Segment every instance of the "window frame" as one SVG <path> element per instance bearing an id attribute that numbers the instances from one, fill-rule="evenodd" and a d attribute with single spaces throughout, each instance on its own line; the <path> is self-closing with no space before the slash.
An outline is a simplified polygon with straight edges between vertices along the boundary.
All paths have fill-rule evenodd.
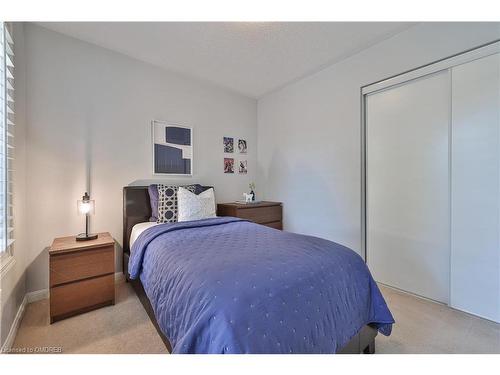
<path id="1" fill-rule="evenodd" d="M 10 68 L 7 62 L 9 60 L 13 69 L 14 62 L 12 30 L 8 30 L 8 23 L 0 21 L 2 44 L 1 42 L 2 50 L 2 77 L 1 77 L 3 88 L 2 97 L 3 101 L 2 106 L 3 134 L 1 135 L 4 149 L 4 160 L 2 160 L 3 168 L 4 187 L 3 191 L 4 195 L 3 202 L 4 205 L 3 220 L 4 239 L 0 245 L 0 276 L 3 277 L 12 267 L 15 263 L 14 250 L 13 250 L 15 239 L 9 237 L 14 228 L 13 209 L 13 200 L 12 189 L 8 186 L 13 183 L 13 178 L 8 175 L 13 172 L 12 166 L 14 155 L 9 156 L 9 148 L 13 149 L 13 144 L 9 144 L 9 136 L 14 140 L 14 130 L 9 131 L 9 126 L 13 127 L 14 119 L 10 120 L 8 108 L 12 110 L 12 116 L 15 108 L 8 102 L 14 103 L 14 93 L 9 93 L 7 70 Z M 8 52 L 7 43 L 10 43 L 10 53 Z M 13 81 L 14 72 L 9 70 Z M 8 32 L 9 38 L 7 36 Z"/>

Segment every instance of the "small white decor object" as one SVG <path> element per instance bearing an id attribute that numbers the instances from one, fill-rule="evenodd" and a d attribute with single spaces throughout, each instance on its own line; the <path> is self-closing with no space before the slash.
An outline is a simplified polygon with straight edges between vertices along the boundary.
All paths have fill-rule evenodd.
<path id="1" fill-rule="evenodd" d="M 214 191 L 212 187 L 197 195 L 180 186 L 177 194 L 178 202 L 178 222 L 198 220 L 216 217 L 216 211 Z"/>
<path id="2" fill-rule="evenodd" d="M 244 199 L 246 204 L 247 203 L 251 203 L 253 200 L 253 195 L 248 193 L 243 193 Z"/>

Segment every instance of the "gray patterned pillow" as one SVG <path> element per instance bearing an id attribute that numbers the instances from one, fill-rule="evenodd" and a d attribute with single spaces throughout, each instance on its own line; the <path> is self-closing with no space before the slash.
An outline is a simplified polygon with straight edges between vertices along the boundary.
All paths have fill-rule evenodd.
<path id="1" fill-rule="evenodd" d="M 213 187 L 197 195 L 187 189 L 180 187 L 178 190 L 178 221 L 180 222 L 198 220 L 206 219 L 216 217 L 216 210 L 214 192 Z"/>
<path id="2" fill-rule="evenodd" d="M 158 184 L 157 186 L 158 194 L 158 214 L 156 222 L 159 223 L 172 223 L 177 222 L 178 218 L 178 202 L 177 198 L 178 186 Z M 189 185 L 183 187 L 194 193 L 196 189 L 196 185 Z"/>

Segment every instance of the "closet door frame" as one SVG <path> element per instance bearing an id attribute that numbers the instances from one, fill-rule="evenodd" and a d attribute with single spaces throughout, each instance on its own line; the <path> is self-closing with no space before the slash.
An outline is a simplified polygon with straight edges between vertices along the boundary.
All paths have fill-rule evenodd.
<path id="1" fill-rule="evenodd" d="M 441 71 L 448 70 L 456 66 L 463 64 L 488 56 L 495 54 L 500 52 L 500 40 L 496 40 L 492 42 L 434 62 L 370 84 L 361 87 L 360 92 L 361 116 L 361 235 L 362 255 L 366 263 L 367 260 L 367 191 L 366 166 L 367 162 L 366 115 L 366 99 L 368 95 L 394 87 Z"/>

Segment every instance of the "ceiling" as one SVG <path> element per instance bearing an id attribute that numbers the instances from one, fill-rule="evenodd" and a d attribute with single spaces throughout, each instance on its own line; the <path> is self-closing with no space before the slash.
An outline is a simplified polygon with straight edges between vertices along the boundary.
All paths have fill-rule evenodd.
<path id="1" fill-rule="evenodd" d="M 97 45 L 164 68 L 168 70 L 218 85 L 248 96 L 256 98 L 327 66 L 348 57 L 413 25 L 412 23 L 394 22 L 325 22 L 321 23 L 305 22 L 262 23 L 258 22 L 233 23 L 227 22 L 176 23 L 172 22 L 64 22 L 56 23 L 38 23 L 44 27 Z"/>

